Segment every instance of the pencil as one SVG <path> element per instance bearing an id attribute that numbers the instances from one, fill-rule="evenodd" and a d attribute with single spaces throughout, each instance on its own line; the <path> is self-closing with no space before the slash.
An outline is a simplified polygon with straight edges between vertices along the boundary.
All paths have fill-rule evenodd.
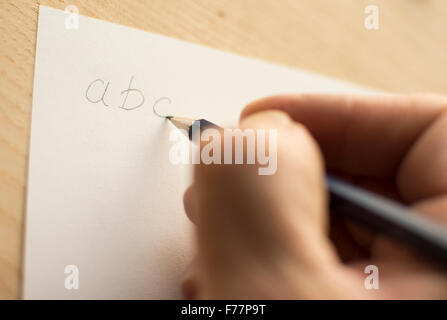
<path id="1" fill-rule="evenodd" d="M 397 202 L 375 193 L 343 181 L 330 175 L 326 175 L 326 182 L 328 190 L 330 196 L 329 205 L 331 212 L 335 212 L 366 226 L 380 234 L 385 235 L 411 248 L 416 250 L 421 254 L 431 260 L 441 264 L 447 267 L 447 229 L 443 228 L 419 214 L 419 213 Z M 204 119 L 196 119 L 168 116 L 167 118 L 178 128 L 186 131 L 190 140 L 192 140 L 192 131 L 193 125 L 200 124 L 200 129 L 208 127 L 220 127 Z"/>

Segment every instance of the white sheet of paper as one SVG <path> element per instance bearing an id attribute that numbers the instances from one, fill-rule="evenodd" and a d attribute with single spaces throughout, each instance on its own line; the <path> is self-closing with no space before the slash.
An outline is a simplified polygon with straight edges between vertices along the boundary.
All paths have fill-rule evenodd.
<path id="1" fill-rule="evenodd" d="M 221 125 L 235 124 L 243 107 L 250 101 L 270 94 L 308 92 L 346 92 L 367 93 L 367 89 L 310 73 L 291 69 L 91 18 L 79 16 L 78 29 L 67 29 L 65 22 L 70 16 L 62 11 L 40 5 L 33 100 L 26 223 L 24 298 L 32 299 L 125 298 L 180 298 L 179 284 L 183 270 L 193 255 L 193 237 L 192 228 L 183 211 L 182 194 L 188 183 L 189 166 L 170 164 L 169 149 L 174 143 L 168 139 L 172 128 L 167 122 L 153 114 L 152 107 L 159 98 L 168 97 L 172 103 L 162 99 L 159 110 L 181 116 L 205 118 Z M 73 272 L 65 267 L 75 265 L 79 272 L 79 289 L 70 289 Z M 106 93 L 101 101 L 102 93 L 108 84 Z"/>

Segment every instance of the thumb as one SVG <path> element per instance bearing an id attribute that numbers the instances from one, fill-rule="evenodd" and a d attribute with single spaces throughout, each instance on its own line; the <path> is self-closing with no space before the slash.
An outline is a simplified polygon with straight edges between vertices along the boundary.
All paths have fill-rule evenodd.
<path id="1" fill-rule="evenodd" d="M 316 143 L 304 127 L 291 120 L 288 115 L 279 111 L 267 111 L 253 114 L 239 124 L 244 133 L 244 163 L 250 159 L 249 138 L 255 136 L 257 156 L 255 164 L 201 164 L 195 169 L 195 184 L 197 199 L 197 225 L 200 256 L 204 273 L 204 295 L 208 298 L 254 298 L 307 297 L 313 289 L 312 277 L 331 277 L 326 270 L 337 270 L 338 259 L 327 237 L 328 220 L 322 158 Z M 269 161 L 276 161 L 276 171 L 269 175 L 260 175 L 259 153 L 267 149 Z M 257 129 L 266 129 L 267 142 L 263 140 Z M 227 148 L 226 139 L 221 138 L 222 149 Z M 233 152 L 237 151 L 236 139 L 234 139 Z M 223 131 L 224 136 L 229 132 Z M 205 148 L 202 144 L 202 153 Z"/>

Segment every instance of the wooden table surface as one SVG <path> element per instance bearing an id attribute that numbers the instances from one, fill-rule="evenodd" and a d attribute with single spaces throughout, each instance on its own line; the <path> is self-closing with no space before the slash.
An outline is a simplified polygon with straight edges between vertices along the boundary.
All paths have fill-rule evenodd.
<path id="1" fill-rule="evenodd" d="M 427 91 L 447 94 L 447 41 L 447 1 L 443 0 L 205 0 L 93 0 L 86 1 L 43 0 L 0 0 L 0 285 L 0 298 L 20 298 L 27 170 L 37 18 L 39 4 L 65 9 L 68 4 L 76 5 L 82 14 L 238 53 L 309 70 L 394 92 L 416 92 Z M 364 26 L 365 6 L 377 5 L 380 11 L 379 30 L 367 30 Z"/>

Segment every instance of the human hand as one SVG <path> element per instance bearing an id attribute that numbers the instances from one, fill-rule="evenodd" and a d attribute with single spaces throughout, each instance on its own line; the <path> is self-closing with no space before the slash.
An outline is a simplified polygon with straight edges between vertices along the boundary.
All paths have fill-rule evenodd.
<path id="1" fill-rule="evenodd" d="M 186 298 L 267 299 L 283 298 L 298 299 L 368 299 L 447 298 L 447 272 L 426 261 L 410 250 L 380 235 L 374 234 L 328 210 L 324 178 L 324 168 L 358 185 L 401 201 L 438 223 L 447 225 L 447 98 L 434 96 L 391 96 L 298 95 L 269 97 L 252 103 L 242 112 L 240 128 L 278 128 L 277 172 L 270 176 L 260 176 L 251 166 L 231 165 L 201 165 L 196 167 L 193 186 L 185 193 L 185 210 L 192 221 L 196 223 L 199 253 L 185 277 L 183 289 Z M 379 268 L 380 290 L 366 290 L 364 286 L 364 269 L 369 264 Z"/>

